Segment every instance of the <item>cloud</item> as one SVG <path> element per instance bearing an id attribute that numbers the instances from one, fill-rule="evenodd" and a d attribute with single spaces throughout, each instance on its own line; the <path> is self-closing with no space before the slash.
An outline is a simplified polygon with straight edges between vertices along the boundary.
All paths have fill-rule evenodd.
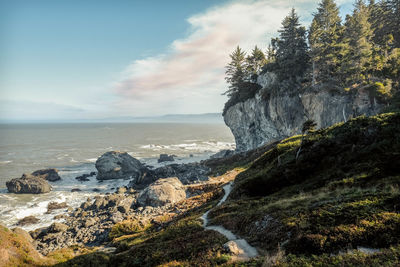
<path id="1" fill-rule="evenodd" d="M 172 113 L 195 113 L 221 111 L 226 98 L 220 95 L 227 89 L 224 79 L 224 68 L 229 60 L 229 55 L 237 45 L 248 51 L 256 45 L 265 50 L 271 37 L 275 36 L 283 18 L 288 14 L 293 3 L 292 1 L 235 1 L 212 8 L 203 13 L 194 15 L 187 19 L 191 32 L 186 38 L 175 40 L 171 45 L 166 53 L 134 61 L 125 71 L 122 79 L 113 86 L 114 92 L 122 98 L 116 104 L 121 108 L 136 114 L 141 115 L 150 109 L 153 114 Z M 309 22 L 312 13 L 316 6 L 316 0 L 301 0 L 296 2 L 295 8 L 304 16 L 303 21 Z"/>

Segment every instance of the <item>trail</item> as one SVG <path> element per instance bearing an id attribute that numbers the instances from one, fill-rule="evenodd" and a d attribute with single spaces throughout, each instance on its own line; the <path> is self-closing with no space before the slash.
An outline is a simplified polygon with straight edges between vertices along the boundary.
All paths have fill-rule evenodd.
<path id="1" fill-rule="evenodd" d="M 212 226 L 207 226 L 208 222 L 208 215 L 210 210 L 206 211 L 201 217 L 203 221 L 203 227 L 208 230 L 213 230 L 218 232 L 225 236 L 229 241 L 233 241 L 239 249 L 239 253 L 237 256 L 237 260 L 246 260 L 250 258 L 258 256 L 257 249 L 248 244 L 248 242 L 244 239 L 240 239 L 234 234 L 230 231 L 223 227 L 214 225 Z M 231 183 L 227 183 L 223 188 L 225 193 L 223 197 L 216 206 L 220 206 L 224 202 L 225 202 L 227 198 L 231 191 L 232 187 Z"/>

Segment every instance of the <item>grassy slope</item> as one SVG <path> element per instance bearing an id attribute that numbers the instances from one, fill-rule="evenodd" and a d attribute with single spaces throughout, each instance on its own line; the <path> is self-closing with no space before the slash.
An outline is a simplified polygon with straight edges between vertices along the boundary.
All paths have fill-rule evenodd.
<path id="1" fill-rule="evenodd" d="M 304 139 L 301 153 L 297 161 L 295 157 L 301 142 L 301 135 L 284 140 L 255 161 L 248 170 L 238 175 L 229 201 L 210 214 L 215 224 L 220 224 L 247 238 L 253 244 L 262 249 L 270 251 L 283 250 L 289 255 L 286 259 L 294 265 L 314 264 L 324 261 L 324 266 L 338 259 L 327 255 L 359 246 L 378 248 L 387 248 L 381 256 L 347 255 L 349 262 L 362 265 L 364 260 L 377 261 L 387 259 L 387 264 L 399 264 L 400 218 L 400 116 L 397 112 L 373 117 L 362 117 L 308 134 Z"/>

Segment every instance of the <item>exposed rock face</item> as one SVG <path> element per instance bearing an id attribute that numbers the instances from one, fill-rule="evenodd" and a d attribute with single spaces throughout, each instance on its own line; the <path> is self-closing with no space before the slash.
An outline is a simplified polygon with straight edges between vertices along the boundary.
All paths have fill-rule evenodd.
<path id="1" fill-rule="evenodd" d="M 48 181 L 52 181 L 52 182 L 56 181 L 61 180 L 61 178 L 58 174 L 58 170 L 53 168 L 49 168 L 51 169 L 46 169 L 38 170 L 32 173 L 33 176 L 37 176 L 42 178 Z"/>
<path id="2" fill-rule="evenodd" d="M 265 73 L 258 76 L 257 83 L 263 87 L 254 97 L 229 108 L 224 115 L 224 119 L 226 124 L 231 130 L 235 138 L 237 151 L 245 151 L 256 148 L 264 144 L 296 134 L 301 133 L 302 124 L 308 119 L 314 120 L 319 128 L 328 126 L 362 114 L 369 115 L 374 115 L 378 113 L 381 107 L 372 96 L 371 97 L 366 89 L 361 88 L 348 93 L 342 92 L 335 92 L 333 88 L 315 89 L 315 91 L 307 91 L 300 93 L 296 93 L 291 90 L 279 90 L 279 86 L 276 81 L 276 76 L 272 73 Z"/>
<path id="3" fill-rule="evenodd" d="M 29 174 L 22 174 L 24 175 L 20 178 L 16 178 L 6 182 L 6 186 L 7 186 L 9 192 L 14 193 L 27 193 L 34 194 L 45 193 L 50 192 L 52 188 L 46 180 L 40 177 L 31 175 Z"/>
<path id="4" fill-rule="evenodd" d="M 142 206 L 151 206 L 156 207 L 165 205 L 169 203 L 175 203 L 180 201 L 186 198 L 186 193 L 183 185 L 177 177 L 171 177 L 173 178 L 160 179 L 155 182 L 149 186 L 144 190 L 142 192 L 139 196 L 138 200 L 138 204 Z"/>
<path id="5" fill-rule="evenodd" d="M 146 171 L 147 170 L 140 161 L 134 158 L 125 152 L 125 153 L 115 151 L 111 151 L 105 153 L 97 160 L 95 165 L 97 170 L 98 170 L 97 179 L 101 180 L 114 179 L 128 179 L 132 178 L 134 182 L 135 181 L 139 180 Z"/>

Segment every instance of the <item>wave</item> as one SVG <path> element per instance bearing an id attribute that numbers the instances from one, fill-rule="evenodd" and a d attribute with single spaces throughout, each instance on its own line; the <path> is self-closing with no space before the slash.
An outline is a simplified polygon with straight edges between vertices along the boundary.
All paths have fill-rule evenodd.
<path id="1" fill-rule="evenodd" d="M 4 161 L 0 161 L 0 164 L 5 164 L 3 165 L 8 164 L 14 162 L 10 160 L 6 160 Z"/>

